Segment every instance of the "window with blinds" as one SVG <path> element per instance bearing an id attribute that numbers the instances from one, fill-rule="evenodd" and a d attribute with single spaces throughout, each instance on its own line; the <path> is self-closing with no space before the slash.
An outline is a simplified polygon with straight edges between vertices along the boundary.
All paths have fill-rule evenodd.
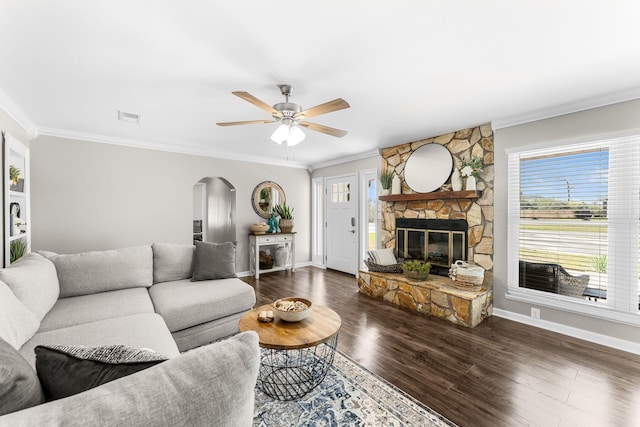
<path id="1" fill-rule="evenodd" d="M 512 273 L 510 287 L 538 292 L 618 310 L 637 313 L 640 308 L 639 264 L 640 258 L 640 137 L 636 136 L 526 150 L 510 151 L 508 155 L 509 183 L 509 268 Z"/>

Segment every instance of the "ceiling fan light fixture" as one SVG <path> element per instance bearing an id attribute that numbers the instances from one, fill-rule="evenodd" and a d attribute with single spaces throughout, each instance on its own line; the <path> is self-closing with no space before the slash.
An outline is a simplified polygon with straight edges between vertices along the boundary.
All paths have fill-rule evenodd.
<path id="1" fill-rule="evenodd" d="M 303 131 L 294 123 L 288 123 L 284 122 L 275 130 L 271 136 L 271 140 L 278 144 L 286 143 L 289 146 L 293 146 L 298 144 L 305 139 L 305 135 Z"/>
<path id="2" fill-rule="evenodd" d="M 289 131 L 289 135 L 286 141 L 287 145 L 289 146 L 293 146 L 298 144 L 304 140 L 306 135 L 305 134 L 300 128 L 300 127 L 296 125 L 292 125 Z"/>

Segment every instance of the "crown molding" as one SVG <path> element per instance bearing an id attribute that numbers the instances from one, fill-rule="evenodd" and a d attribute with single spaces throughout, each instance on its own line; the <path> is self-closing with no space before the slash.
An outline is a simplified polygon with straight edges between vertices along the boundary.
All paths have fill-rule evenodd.
<path id="1" fill-rule="evenodd" d="M 263 157 L 246 155 L 240 155 L 221 151 L 190 148 L 178 143 L 152 143 L 147 141 L 106 136 L 75 131 L 53 128 L 42 127 L 38 129 L 38 135 L 55 137 L 68 139 L 128 147 L 183 154 L 255 163 L 304 169 L 308 168 L 307 164 L 300 163 L 275 159 L 267 159 Z"/>
<path id="2" fill-rule="evenodd" d="M 369 151 L 349 156 L 314 164 L 310 168 L 310 170 L 315 170 L 321 168 L 332 166 L 345 163 L 364 159 L 374 157 L 379 155 L 379 150 L 375 149 L 377 150 Z"/>
<path id="3" fill-rule="evenodd" d="M 16 104 L 11 99 L 5 92 L 0 89 L 0 108 L 6 113 L 26 132 L 29 139 L 35 138 L 38 134 L 38 130 L 36 126 Z"/>
<path id="4" fill-rule="evenodd" d="M 628 89 L 588 98 L 573 102 L 562 104 L 539 110 L 534 111 L 519 115 L 504 118 L 492 121 L 491 125 L 494 130 L 518 125 L 582 111 L 614 104 L 628 101 L 640 98 L 640 87 Z"/>

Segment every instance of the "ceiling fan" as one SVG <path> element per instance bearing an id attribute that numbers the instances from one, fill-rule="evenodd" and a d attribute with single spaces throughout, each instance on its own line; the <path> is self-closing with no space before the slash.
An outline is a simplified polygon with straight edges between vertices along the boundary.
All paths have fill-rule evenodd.
<path id="1" fill-rule="evenodd" d="M 294 88 L 290 85 L 283 84 L 278 86 L 285 97 L 285 102 L 270 106 L 247 92 L 237 91 L 231 93 L 251 103 L 272 115 L 272 120 L 256 120 L 216 123 L 220 126 L 229 126 L 253 124 L 262 124 L 280 122 L 278 129 L 272 134 L 271 139 L 278 144 L 285 143 L 290 147 L 299 143 L 304 139 L 305 135 L 299 127 L 300 126 L 336 137 L 344 137 L 348 132 L 326 126 L 305 121 L 305 119 L 351 107 L 346 101 L 340 98 L 303 110 L 301 106 L 295 103 L 288 102 Z"/>

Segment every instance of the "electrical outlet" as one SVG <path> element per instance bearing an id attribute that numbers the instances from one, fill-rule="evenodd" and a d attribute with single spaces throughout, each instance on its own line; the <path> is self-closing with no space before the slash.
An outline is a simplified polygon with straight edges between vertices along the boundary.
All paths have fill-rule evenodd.
<path id="1" fill-rule="evenodd" d="M 540 319 L 540 308 L 537 308 L 531 307 L 531 317 L 535 319 Z"/>

